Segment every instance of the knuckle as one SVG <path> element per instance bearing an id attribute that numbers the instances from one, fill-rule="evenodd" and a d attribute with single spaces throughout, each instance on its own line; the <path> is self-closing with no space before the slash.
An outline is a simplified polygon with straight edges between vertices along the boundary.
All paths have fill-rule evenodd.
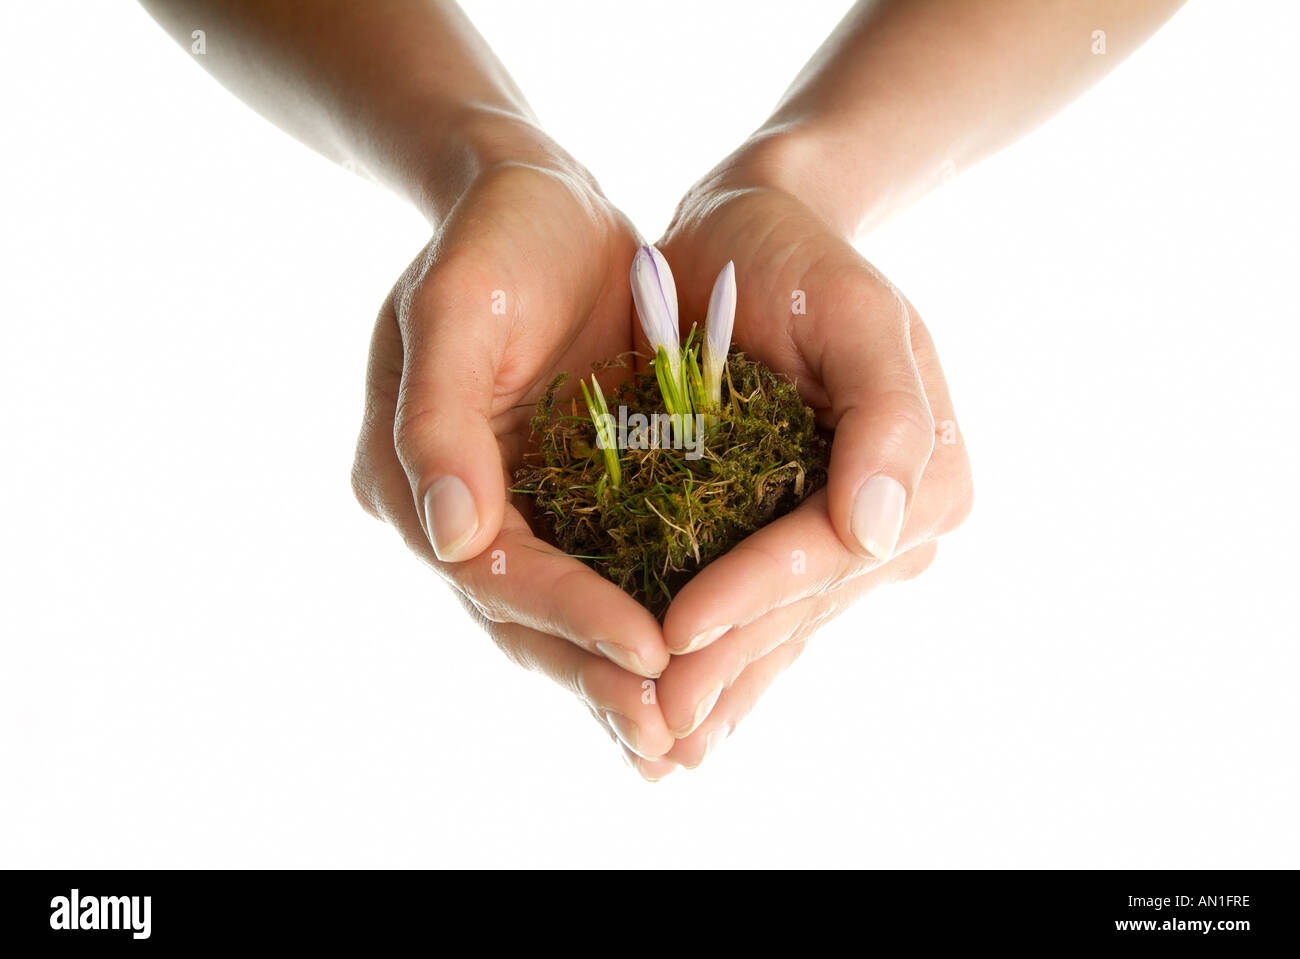
<path id="1" fill-rule="evenodd" d="M 418 476 L 422 474 L 422 462 L 431 438 L 435 438 L 448 428 L 447 418 L 431 408 L 415 404 L 405 390 L 398 401 L 393 428 L 393 444 L 399 461 L 409 475 Z"/>
<path id="2" fill-rule="evenodd" d="M 402 330 L 409 340 L 418 340 L 426 330 L 446 320 L 468 299 L 488 296 L 494 285 L 497 271 L 491 266 L 495 258 L 468 239 L 455 245 L 439 246 L 429 251 L 419 273 L 407 284 L 399 301 L 399 315 Z"/>
<path id="3" fill-rule="evenodd" d="M 936 440 L 936 426 L 933 414 L 928 405 L 911 392 L 897 390 L 872 395 L 865 398 L 862 404 L 866 419 L 873 430 L 878 432 L 883 443 L 890 448 L 923 454 L 926 460 L 932 455 Z"/>
<path id="4" fill-rule="evenodd" d="M 897 289 L 874 267 L 867 261 L 855 256 L 849 263 L 840 263 L 828 279 L 827 287 L 829 294 L 835 298 L 835 302 L 845 304 L 876 322 L 882 322 L 890 320 L 906 322 L 909 312 L 905 301 Z"/>
<path id="5" fill-rule="evenodd" d="M 448 297 L 449 282 L 446 276 L 460 269 L 458 263 L 444 257 L 440 263 L 427 265 L 425 273 L 407 291 L 402 303 L 403 330 L 408 336 L 418 336 L 422 325 L 435 322 L 449 308 Z"/>
<path id="6" fill-rule="evenodd" d="M 930 405 L 914 394 L 900 391 L 886 394 L 885 407 L 887 414 L 894 420 L 899 431 L 915 434 L 919 437 L 924 436 L 925 442 L 932 446 L 935 438 L 935 420 Z"/>
<path id="7" fill-rule="evenodd" d="M 505 599 L 493 591 L 485 581 L 500 578 L 484 574 L 485 567 L 477 560 L 470 560 L 456 566 L 449 574 L 449 579 L 474 617 L 486 628 L 491 624 L 505 625 L 518 622 L 518 617 Z"/>
<path id="8" fill-rule="evenodd" d="M 518 636 L 504 624 L 488 620 L 480 620 L 481 624 L 495 645 L 512 665 L 528 671 L 533 671 L 534 664 L 529 656 L 525 653 L 523 644 Z"/>

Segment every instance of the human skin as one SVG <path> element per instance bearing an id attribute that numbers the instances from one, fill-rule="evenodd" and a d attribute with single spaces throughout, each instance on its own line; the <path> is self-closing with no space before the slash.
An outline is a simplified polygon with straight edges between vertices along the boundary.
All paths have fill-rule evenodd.
<path id="1" fill-rule="evenodd" d="M 679 743 L 658 762 L 637 762 L 644 774 L 657 779 L 677 764 L 695 766 L 733 729 L 816 629 L 876 586 L 917 575 L 933 560 L 937 538 L 954 529 L 971 509 L 972 483 L 967 455 L 933 343 L 916 310 L 851 244 L 936 184 L 1014 139 L 1099 78 L 1157 29 L 1181 4 L 1167 0 L 1107 0 L 1069 4 L 1026 0 L 886 0 L 856 4 L 801 72 L 769 120 L 686 194 L 660 246 L 674 271 L 685 323 L 699 320 L 717 269 L 734 260 L 739 293 L 734 340 L 746 352 L 793 378 L 825 427 L 835 430 L 828 488 L 705 568 L 679 593 L 664 619 L 664 635 L 675 656 L 658 683 L 659 704 Z M 792 312 L 793 291 L 801 291 L 807 313 Z M 1105 32 L 1105 54 L 1098 54 L 1096 30 Z M 894 492 L 872 496 L 871 483 Z"/>
<path id="2" fill-rule="evenodd" d="M 713 275 L 730 258 L 736 263 L 740 294 L 735 339 L 743 349 L 793 377 L 834 436 L 829 487 L 707 568 L 677 596 L 663 625 L 608 581 L 540 541 L 506 490 L 529 440 L 526 408 L 554 377 L 643 346 L 627 282 L 637 234 L 584 168 L 545 134 L 504 68 L 454 4 L 421 0 L 357 4 L 340 0 L 145 0 L 146 9 L 186 48 L 196 24 L 207 32 L 206 69 L 264 115 L 328 157 L 363 169 L 410 200 L 429 219 L 432 238 L 401 275 L 380 310 L 373 334 L 353 483 L 361 505 L 396 528 L 413 552 L 436 569 L 511 660 L 549 676 L 580 697 L 646 779 L 695 763 L 744 716 L 817 627 L 875 586 L 916 575 L 933 559 L 935 538 L 957 525 L 970 507 L 970 470 L 933 344 L 909 302 L 853 250 L 850 241 L 951 172 L 1014 137 L 1093 80 L 1159 25 L 1175 3 L 927 0 L 858 4 L 805 69 L 770 120 L 689 192 L 661 245 L 677 276 L 684 324 L 701 319 Z M 1109 55 L 1092 56 L 1087 39 L 1095 28 L 1108 30 Z M 789 313 L 795 289 L 807 294 L 807 315 Z M 787 574 L 795 548 L 806 555 L 806 573 Z"/>
<path id="3" fill-rule="evenodd" d="M 589 173 L 544 133 L 503 68 L 455 4 L 407 0 L 360 4 L 346 0 L 278 0 L 146 2 L 147 9 L 186 48 L 196 24 L 206 30 L 207 52 L 198 61 L 239 96 L 309 145 L 338 162 L 361 167 L 424 211 L 432 237 L 404 271 L 378 311 L 367 370 L 365 410 L 353 470 L 353 487 L 363 507 L 395 527 L 412 551 L 440 574 L 512 661 L 543 673 L 578 696 L 612 735 L 645 756 L 663 755 L 674 743 L 644 677 L 658 675 L 670 661 L 659 624 L 644 607 L 592 570 L 537 538 L 506 490 L 529 439 L 529 407 L 558 373 L 579 371 L 636 347 L 628 270 L 639 240 L 629 221 L 608 202 Z"/>

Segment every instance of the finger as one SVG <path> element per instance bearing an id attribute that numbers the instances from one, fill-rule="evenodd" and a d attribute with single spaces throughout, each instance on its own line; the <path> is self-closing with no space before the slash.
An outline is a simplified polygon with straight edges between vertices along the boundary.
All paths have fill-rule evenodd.
<path id="1" fill-rule="evenodd" d="M 660 706 L 669 729 L 679 740 L 691 736 L 715 708 L 721 693 L 732 686 L 747 669 L 798 634 L 806 638 L 859 599 L 879 587 L 916 578 L 931 565 L 938 547 L 932 539 L 861 576 L 842 581 L 799 601 L 777 608 L 744 626 L 733 629 L 699 652 L 674 657 L 659 682 L 658 691 Z"/>
<path id="2" fill-rule="evenodd" d="M 680 764 L 664 759 L 648 759 L 639 755 L 624 744 L 620 743 L 624 758 L 630 767 L 648 782 L 657 782 L 677 769 Z"/>
<path id="3" fill-rule="evenodd" d="M 847 547 L 861 556 L 889 560 L 897 547 L 907 514 L 935 444 L 935 421 L 912 349 L 911 327 L 915 321 L 907 301 L 863 260 L 860 268 L 842 273 L 821 293 L 833 306 L 816 317 L 799 335 L 830 400 L 829 421 L 835 432 L 828 478 L 828 508 L 833 525 Z"/>
<path id="4" fill-rule="evenodd" d="M 825 590 L 837 580 L 879 565 L 846 551 L 830 522 L 826 507 L 826 491 L 817 492 L 789 514 L 760 529 L 699 571 L 675 596 L 664 617 L 663 632 L 668 647 L 675 655 L 694 653 L 709 646 L 731 630 L 747 625 L 774 609 Z"/>
<path id="5" fill-rule="evenodd" d="M 415 553 L 431 564 L 473 603 L 483 620 L 521 623 L 538 631 L 561 636 L 591 653 L 604 656 L 641 676 L 657 676 L 670 660 L 658 622 L 641 604 L 577 560 L 563 555 L 534 536 L 518 510 L 507 506 L 499 536 L 478 556 L 457 564 L 441 563 L 424 533 L 405 472 L 396 455 L 390 432 L 381 425 L 393 421 L 397 361 L 390 359 L 399 348 L 395 318 L 381 315 L 374 336 L 367 408 L 353 472 L 353 485 L 365 507 L 394 526 Z"/>
<path id="6" fill-rule="evenodd" d="M 605 717 L 597 710 L 589 705 L 588 710 L 604 732 L 618 748 L 626 764 L 648 782 L 655 782 L 679 768 L 677 763 L 659 759 L 649 759 L 640 755 L 628 746 Z"/>
<path id="7" fill-rule="evenodd" d="M 789 514 L 764 527 L 699 572 L 675 597 L 664 618 L 664 637 L 674 654 L 702 649 L 732 628 L 753 621 L 768 611 L 815 594 L 844 579 L 860 575 L 879 565 L 878 561 L 849 550 L 830 519 L 827 491 L 819 491 Z M 932 407 L 939 418 L 938 441 L 921 478 L 895 552 L 909 551 L 924 541 L 957 528 L 971 508 L 972 492 L 969 462 L 933 346 L 924 327 L 917 323 L 912 330 L 916 359 L 929 387 Z"/>
<path id="8" fill-rule="evenodd" d="M 397 297 L 395 308 L 403 346 L 403 370 L 394 423 L 394 442 L 425 532 L 439 560 L 456 563 L 477 555 L 496 538 L 504 513 L 506 474 L 497 437 L 492 427 L 495 377 L 504 344 L 505 325 L 482 321 L 491 296 L 490 281 L 473 275 L 463 266 L 437 266 Z"/>
<path id="9" fill-rule="evenodd" d="M 689 736 L 676 742 L 668 754 L 659 761 L 664 764 L 675 763 L 692 769 L 699 766 L 753 709 L 762 696 L 780 674 L 800 656 L 806 647 L 806 641 L 797 635 L 749 667 L 734 684 L 725 690 L 708 718 Z"/>
<path id="10" fill-rule="evenodd" d="M 546 676 L 575 694 L 612 730 L 622 744 L 638 757 L 653 760 L 665 755 L 675 741 L 665 724 L 655 696 L 655 682 L 632 674 L 604 658 L 592 655 L 564 640 L 518 624 L 483 621 L 483 624 L 498 646 L 517 665 Z"/>
<path id="11" fill-rule="evenodd" d="M 784 637 L 772 650 L 752 663 L 723 691 L 710 713 L 688 737 L 680 738 L 661 762 L 675 762 L 692 769 L 700 765 L 752 710 L 777 677 L 800 655 L 815 632 L 845 609 L 872 586 L 860 579 L 848 582 L 836 592 L 806 600 L 772 614 L 771 632 Z M 930 542 L 900 556 L 889 565 L 895 567 L 893 580 L 914 578 L 930 565 L 937 550 L 937 543 Z M 792 625 L 790 614 L 796 610 L 801 613 Z"/>
<path id="12" fill-rule="evenodd" d="M 919 320 L 911 323 L 912 350 L 926 389 L 935 424 L 936 445 L 925 473 L 913 508 L 926 518 L 919 528 L 933 531 L 934 535 L 946 535 L 959 527 L 970 513 L 973 505 L 973 481 L 968 451 L 958 424 L 950 391 L 934 342 L 925 324 Z M 904 538 L 915 535 L 916 523 L 905 527 Z M 934 494 L 942 489 L 942 497 Z"/>
<path id="13" fill-rule="evenodd" d="M 642 677 L 657 677 L 667 665 L 670 657 L 657 620 L 643 605 L 589 567 L 534 536 L 518 510 L 508 507 L 500 534 L 482 554 L 461 563 L 442 566 L 442 572 L 472 601 L 484 618 L 496 622 L 513 622 L 565 639 L 592 654 L 599 655 Z"/>
<path id="14" fill-rule="evenodd" d="M 934 444 L 934 421 L 909 340 L 913 311 L 900 293 L 847 243 L 814 243 L 822 228 L 795 215 L 783 223 L 786 233 L 798 236 L 807 231 L 806 242 L 761 243 L 735 259 L 750 265 L 747 275 L 738 277 L 740 293 L 736 339 L 756 358 L 795 377 L 809 402 L 829 405 L 823 420 L 836 431 L 829 473 L 830 513 L 838 534 L 851 551 L 883 561 L 893 555 L 912 498 Z M 693 303 L 703 296 L 702 267 L 668 243 L 666 255 L 682 265 L 679 286 Z M 782 277 L 797 277 L 796 292 L 807 290 L 811 305 L 806 316 L 792 320 Z M 769 236 L 769 230 L 754 230 L 752 236 Z"/>
<path id="15" fill-rule="evenodd" d="M 675 657 L 661 679 L 658 689 L 661 710 L 670 731 L 679 740 L 691 737 L 708 718 L 726 692 L 750 665 L 788 640 L 799 627 L 808 610 L 800 603 L 776 610 L 745 626 L 734 629 L 721 639 L 699 652 Z"/>

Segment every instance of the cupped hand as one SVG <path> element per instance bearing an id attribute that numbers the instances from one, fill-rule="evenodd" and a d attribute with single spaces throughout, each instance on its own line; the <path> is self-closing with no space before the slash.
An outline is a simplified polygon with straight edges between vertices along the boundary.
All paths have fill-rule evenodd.
<path id="1" fill-rule="evenodd" d="M 919 575 L 934 558 L 937 538 L 955 528 L 970 510 L 972 490 L 968 459 L 933 342 L 912 305 L 887 279 L 792 194 L 755 170 L 726 166 L 687 195 L 660 245 L 676 279 L 684 326 L 702 321 L 714 278 L 728 260 L 734 261 L 738 293 L 734 345 L 794 380 L 824 427 L 834 431 L 827 487 L 702 570 L 677 594 L 666 615 L 663 634 L 675 655 L 658 683 L 662 713 L 679 742 L 652 769 L 662 772 L 675 763 L 694 767 L 735 725 L 820 626 L 875 587 Z"/>
<path id="2" fill-rule="evenodd" d="M 364 415 L 353 472 L 355 494 L 366 509 L 395 527 L 413 551 L 440 572 L 511 660 L 547 675 L 579 696 L 625 747 L 634 764 L 665 754 L 674 742 L 656 705 L 652 681 L 670 661 L 659 624 L 645 608 L 591 569 L 537 538 L 524 514 L 509 501 L 507 489 L 529 441 L 531 406 L 559 372 L 577 373 L 634 348 L 628 271 L 638 240 L 626 220 L 573 162 L 498 164 L 479 173 L 429 243 L 398 280 L 379 313 L 371 344 Z"/>

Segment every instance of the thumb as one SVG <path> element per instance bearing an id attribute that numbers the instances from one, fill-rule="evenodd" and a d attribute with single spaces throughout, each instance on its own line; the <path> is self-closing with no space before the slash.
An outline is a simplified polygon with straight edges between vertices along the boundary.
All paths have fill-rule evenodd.
<path id="1" fill-rule="evenodd" d="M 502 524 L 505 502 L 505 471 L 500 448 L 491 424 L 497 351 L 487 332 L 491 324 L 475 323 L 471 312 L 440 289 L 427 286 L 398 304 L 398 318 L 403 340 L 403 368 L 394 426 L 394 447 L 410 483 L 417 514 L 439 561 L 459 562 L 477 556 L 496 538 Z"/>
<path id="2" fill-rule="evenodd" d="M 826 342 L 821 378 L 830 398 L 835 428 L 828 482 L 828 507 L 832 521 L 843 542 L 853 551 L 884 562 L 894 555 L 907 513 L 934 446 L 934 420 L 911 347 L 911 311 L 900 295 L 877 286 L 865 297 L 850 298 L 860 307 L 852 321 L 839 323 Z"/>

